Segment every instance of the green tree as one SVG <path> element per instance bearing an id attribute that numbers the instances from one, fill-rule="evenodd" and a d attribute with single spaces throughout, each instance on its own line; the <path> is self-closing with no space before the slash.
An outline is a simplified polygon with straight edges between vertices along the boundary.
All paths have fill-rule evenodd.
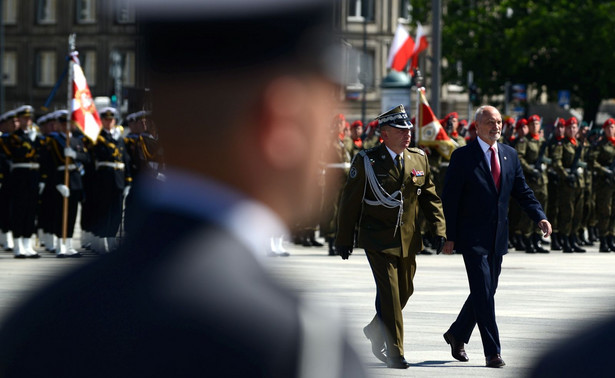
<path id="1" fill-rule="evenodd" d="M 601 100 L 615 96 L 615 39 L 615 35 L 612 31 L 612 16 L 615 12 L 615 1 L 592 1 L 578 2 L 570 0 L 533 1 L 528 0 L 443 0 L 442 54 L 449 64 L 443 71 L 443 81 L 466 83 L 467 71 L 474 71 L 475 82 L 483 95 L 502 94 L 505 82 L 532 84 L 535 88 L 548 87 L 549 100 L 554 101 L 558 89 L 570 89 L 572 96 L 572 106 L 583 108 L 585 121 L 594 120 Z M 413 2 L 413 10 L 420 6 L 428 8 L 431 2 L 424 0 Z M 463 72 L 460 78 L 456 62 L 462 62 Z M 424 16 L 424 10 L 415 12 L 417 16 Z M 534 97 L 527 101 L 535 101 Z"/>

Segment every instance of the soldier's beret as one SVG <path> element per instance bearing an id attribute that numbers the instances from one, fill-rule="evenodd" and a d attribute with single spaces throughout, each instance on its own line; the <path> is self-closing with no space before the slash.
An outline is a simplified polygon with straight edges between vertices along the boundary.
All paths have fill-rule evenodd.
<path id="1" fill-rule="evenodd" d="M 558 118 L 557 122 L 557 126 L 561 126 L 562 127 L 566 125 L 566 123 L 565 119 L 561 118 Z"/>
<path id="2" fill-rule="evenodd" d="M 611 125 L 615 124 L 615 119 L 611 118 L 608 119 L 604 122 L 602 127 L 605 128 Z"/>
<path id="3" fill-rule="evenodd" d="M 515 128 L 518 129 L 528 124 L 528 121 L 524 118 L 520 118 L 516 123 Z"/>
<path id="4" fill-rule="evenodd" d="M 409 129 L 413 128 L 413 124 L 410 121 L 408 115 L 405 110 L 403 105 L 401 104 L 381 114 L 377 118 L 379 126 L 388 125 L 397 128 L 405 129 Z"/>
<path id="5" fill-rule="evenodd" d="M 351 128 L 355 128 L 360 126 L 361 127 L 363 126 L 363 122 L 360 120 L 355 120 L 350 126 Z"/>
<path id="6" fill-rule="evenodd" d="M 576 117 L 573 117 L 569 118 L 566 122 L 566 126 L 569 126 L 573 124 L 578 124 L 578 121 Z"/>
<path id="7" fill-rule="evenodd" d="M 469 126 L 468 129 L 471 130 L 476 130 L 476 122 L 474 121 L 472 121 Z"/>
<path id="8" fill-rule="evenodd" d="M 504 123 L 509 125 L 513 125 L 515 124 L 515 120 L 514 118 L 509 116 L 504 119 Z"/>
<path id="9" fill-rule="evenodd" d="M 533 115 L 532 115 L 528 118 L 528 122 L 540 121 L 540 116 L 539 116 L 535 114 Z"/>
<path id="10" fill-rule="evenodd" d="M 459 118 L 457 112 L 452 112 L 448 114 L 445 118 L 446 119 Z"/>

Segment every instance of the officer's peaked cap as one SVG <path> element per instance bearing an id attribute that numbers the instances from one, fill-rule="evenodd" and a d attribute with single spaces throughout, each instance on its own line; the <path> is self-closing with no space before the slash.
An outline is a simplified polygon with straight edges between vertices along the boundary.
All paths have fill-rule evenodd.
<path id="1" fill-rule="evenodd" d="M 396 128 L 405 129 L 409 129 L 413 128 L 413 126 L 409 119 L 408 115 L 405 110 L 401 104 L 381 114 L 377 118 L 379 126 L 388 125 Z"/>

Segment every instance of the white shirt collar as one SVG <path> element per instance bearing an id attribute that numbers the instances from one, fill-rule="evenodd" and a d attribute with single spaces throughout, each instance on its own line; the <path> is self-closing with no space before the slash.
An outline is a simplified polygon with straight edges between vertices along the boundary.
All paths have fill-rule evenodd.
<path id="1" fill-rule="evenodd" d="M 392 150 L 387 146 L 385 145 L 386 148 L 391 156 L 392 159 L 395 163 L 395 159 L 398 154 Z M 403 156 L 403 151 L 402 154 L 399 154 Z"/>
<path id="2" fill-rule="evenodd" d="M 477 137 L 478 142 L 481 147 L 481 148 L 485 154 L 487 153 L 491 146 L 485 142 L 479 137 Z M 495 148 L 496 154 L 498 151 L 498 144 L 497 142 L 493 144 L 494 150 Z"/>
<path id="3" fill-rule="evenodd" d="M 278 216 L 271 209 L 260 203 L 221 183 L 180 170 L 173 169 L 163 172 L 166 178 L 164 182 L 152 179 L 140 184 L 141 194 L 150 206 L 167 208 L 195 216 L 223 227 L 248 247 L 257 258 L 265 257 L 270 250 L 270 236 L 288 235 L 288 230 Z"/>

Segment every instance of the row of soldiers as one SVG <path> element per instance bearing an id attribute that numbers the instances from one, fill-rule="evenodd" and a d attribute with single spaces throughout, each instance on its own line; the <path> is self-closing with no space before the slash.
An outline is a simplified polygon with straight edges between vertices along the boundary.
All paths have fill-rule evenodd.
<path id="1" fill-rule="evenodd" d="M 518 152 L 526 180 L 545 209 L 554 229 L 550 242 L 550 250 L 568 252 L 585 252 L 583 245 L 590 245 L 599 240 L 601 252 L 615 251 L 615 179 L 613 175 L 615 168 L 615 120 L 609 118 L 602 126 L 602 130 L 589 132 L 588 128 L 580 127 L 577 118 L 558 119 L 551 134 L 545 138 L 542 118 L 536 114 L 526 119 L 515 120 L 509 117 L 505 121 L 503 136 L 500 142 L 513 146 Z M 362 121 L 347 122 L 341 114 L 332 121 L 330 144 L 334 152 L 332 160 L 323 162 L 323 188 L 322 217 L 320 221 L 320 232 L 329 243 L 329 254 L 336 254 L 332 243 L 335 237 L 337 202 L 353 157 L 361 150 L 376 146 L 381 142 L 376 125 L 370 123 L 364 131 Z M 521 210 L 516 201 L 510 201 L 509 218 L 511 248 L 532 253 L 550 251 L 544 247 L 549 243 Z M 468 124 L 459 118 L 457 112 L 452 112 L 439 121 L 450 138 L 460 147 L 476 139 L 475 122 Z M 428 155 L 433 179 L 440 196 L 449 161 L 433 149 L 420 146 Z M 431 244 L 431 236 L 426 234 L 423 242 L 428 248 Z M 427 224 L 422 224 L 421 230 L 429 230 Z"/>
<path id="2" fill-rule="evenodd" d="M 67 110 L 58 110 L 42 115 L 34 124 L 34 108 L 28 104 L 0 115 L 0 216 L 1 242 L 6 250 L 12 250 L 16 259 L 41 257 L 34 248 L 33 241 L 35 234 L 45 249 L 60 258 L 81 256 L 73 242 L 73 238 L 79 205 L 81 210 L 82 247 L 90 247 L 98 253 L 109 252 L 117 246 L 117 238 L 126 204 L 125 218 L 129 218 L 131 198 L 130 189 L 134 181 L 145 171 L 157 174 L 162 167 L 162 155 L 149 112 L 142 111 L 128 115 L 125 120 L 130 133 L 122 135 L 123 126 L 117 127 L 118 114 L 115 108 L 107 107 L 99 111 L 102 128 L 96 140 L 91 140 L 73 123 Z"/>

